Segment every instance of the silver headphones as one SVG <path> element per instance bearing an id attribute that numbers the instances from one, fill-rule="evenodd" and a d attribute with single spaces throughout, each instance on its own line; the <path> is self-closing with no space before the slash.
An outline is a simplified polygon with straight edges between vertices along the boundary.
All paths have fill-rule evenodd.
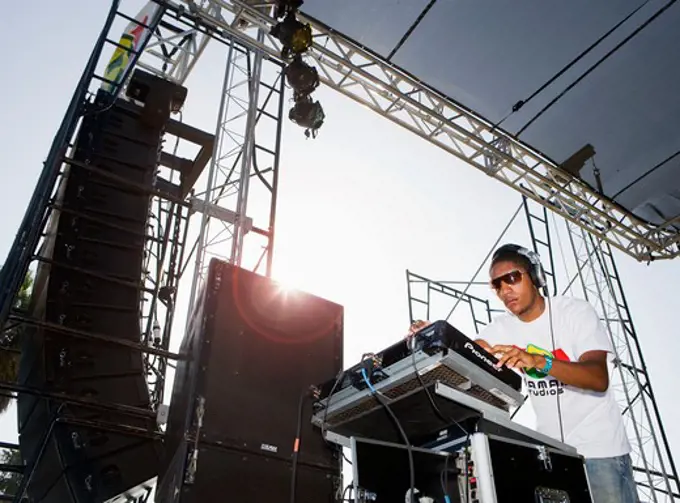
<path id="1" fill-rule="evenodd" d="M 496 250 L 492 258 L 492 263 L 494 263 L 501 254 L 512 253 L 519 255 L 527 259 L 531 266 L 528 272 L 532 283 L 539 289 L 544 288 L 547 284 L 546 275 L 539 256 L 536 252 L 515 244 L 506 244 Z"/>

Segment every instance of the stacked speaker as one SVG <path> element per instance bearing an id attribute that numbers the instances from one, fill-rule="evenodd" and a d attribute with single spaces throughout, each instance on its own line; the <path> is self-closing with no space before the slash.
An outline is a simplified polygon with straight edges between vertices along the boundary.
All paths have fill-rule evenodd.
<path id="1" fill-rule="evenodd" d="M 165 449 L 161 465 L 158 502 L 265 501 L 269 503 L 289 503 L 293 483 L 296 490 L 296 501 L 333 501 L 340 487 L 341 453 L 322 438 L 319 430 L 311 425 L 312 405 L 309 388 L 337 375 L 342 368 L 343 307 L 306 293 L 285 291 L 269 279 L 214 259 L 210 264 L 208 280 L 191 316 L 189 329 L 179 351 L 190 358 L 178 365 L 172 397 Z M 299 449 L 297 457 L 293 454 L 297 445 Z"/>
<path id="2" fill-rule="evenodd" d="M 85 115 L 79 131 L 73 155 L 78 164 L 70 165 L 57 197 L 47 239 L 41 251 L 42 261 L 36 277 L 36 289 L 33 300 L 33 314 L 46 325 L 24 341 L 20 369 L 20 383 L 52 394 L 61 393 L 110 405 L 103 409 L 21 394 L 18 401 L 21 454 L 28 464 L 36 463 L 28 488 L 29 500 L 37 502 L 100 502 L 156 476 L 158 466 L 158 446 L 151 438 L 156 426 L 150 405 L 142 354 L 136 350 L 86 337 L 93 334 L 115 341 L 140 342 L 140 292 L 146 227 L 152 188 L 163 137 L 162 125 L 149 126 L 140 119 L 142 108 L 119 100 L 110 105 L 102 94 Z M 147 413 L 129 414 L 116 405 L 136 407 Z"/>

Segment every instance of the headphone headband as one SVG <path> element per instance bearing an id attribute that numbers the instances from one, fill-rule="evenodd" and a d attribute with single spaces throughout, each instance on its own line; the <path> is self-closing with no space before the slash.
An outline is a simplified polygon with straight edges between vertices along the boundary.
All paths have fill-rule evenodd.
<path id="1" fill-rule="evenodd" d="M 495 251 L 492 258 L 492 264 L 503 254 L 515 254 L 523 257 L 527 259 L 531 266 L 528 272 L 533 284 L 539 289 L 545 287 L 547 283 L 545 272 L 542 266 L 539 254 L 536 252 L 515 244 L 505 244 Z"/>

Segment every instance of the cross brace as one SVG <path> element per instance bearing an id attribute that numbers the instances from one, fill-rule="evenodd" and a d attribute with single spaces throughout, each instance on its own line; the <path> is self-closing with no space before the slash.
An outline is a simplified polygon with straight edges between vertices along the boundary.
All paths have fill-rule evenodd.
<path id="1" fill-rule="evenodd" d="M 325 85 L 362 104 L 555 212 L 600 239 L 640 261 L 673 258 L 680 254 L 680 233 L 673 229 L 680 219 L 676 217 L 658 226 L 642 221 L 630 212 L 563 170 L 534 150 L 511 137 L 485 120 L 354 42 L 316 21 L 299 14 L 298 19 L 311 23 L 315 42 L 305 56 L 314 62 Z M 267 57 L 280 61 L 281 43 L 269 34 L 262 43 L 257 40 L 255 28 L 264 28 L 267 32 L 277 22 L 262 11 L 261 6 L 274 2 L 258 2 L 259 9 L 239 0 L 202 0 L 200 4 L 191 0 L 153 0 L 167 8 L 166 17 L 174 18 L 173 22 L 186 25 L 185 31 L 226 41 L 234 39 L 250 49 L 261 52 Z M 165 56 L 162 63 L 174 69 L 173 79 L 182 82 L 203 50 L 179 51 L 172 57 L 183 58 L 181 63 Z M 141 64 L 148 70 L 163 74 L 161 64 L 153 65 L 147 57 Z"/>

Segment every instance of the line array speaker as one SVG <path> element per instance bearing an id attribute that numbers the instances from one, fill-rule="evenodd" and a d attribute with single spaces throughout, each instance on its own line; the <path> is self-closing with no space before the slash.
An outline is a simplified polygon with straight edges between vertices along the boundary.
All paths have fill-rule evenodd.
<path id="1" fill-rule="evenodd" d="M 58 191 L 45 243 L 40 252 L 42 259 L 37 273 L 32 301 L 32 313 L 38 320 L 70 329 L 107 336 L 112 339 L 140 342 L 140 295 L 145 238 L 150 199 L 163 139 L 163 124 L 150 125 L 142 120 L 143 108 L 119 99 L 110 105 L 105 94 L 99 94 L 83 118 L 73 156 L 78 163 L 70 165 Z M 132 416 L 119 410 L 113 412 L 20 394 L 18 400 L 21 457 L 28 463 L 38 460 L 27 490 L 31 502 L 103 502 L 150 479 L 158 473 L 159 445 L 153 438 L 156 426 L 150 402 L 143 357 L 139 351 L 86 338 L 74 338 L 57 329 L 41 328 L 24 339 L 20 367 L 20 383 L 34 388 L 92 399 L 102 403 L 137 407 L 149 413 Z M 129 427 L 136 428 L 137 436 L 124 433 Z"/>

